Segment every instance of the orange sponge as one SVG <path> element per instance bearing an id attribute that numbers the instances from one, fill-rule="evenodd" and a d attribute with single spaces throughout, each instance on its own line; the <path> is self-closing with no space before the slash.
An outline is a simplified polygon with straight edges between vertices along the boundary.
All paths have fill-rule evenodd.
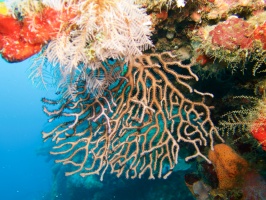
<path id="1" fill-rule="evenodd" d="M 248 165 L 247 161 L 238 155 L 232 148 L 225 144 L 218 144 L 214 146 L 214 151 L 210 150 L 208 156 L 209 158 L 212 162 L 215 168 L 219 182 L 219 188 L 222 189 L 231 189 L 241 187 L 243 180 L 244 175 L 246 174 L 248 169 Z"/>

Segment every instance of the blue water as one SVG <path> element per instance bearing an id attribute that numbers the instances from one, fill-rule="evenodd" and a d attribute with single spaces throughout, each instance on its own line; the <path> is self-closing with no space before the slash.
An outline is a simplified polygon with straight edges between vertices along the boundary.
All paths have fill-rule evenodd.
<path id="1" fill-rule="evenodd" d="M 31 62 L 27 60 L 23 62 L 10 64 L 1 59 L 0 60 L 0 145 L 0 200 L 27 200 L 44 199 L 47 194 L 50 190 L 52 182 L 51 163 L 44 162 L 46 157 L 38 156 L 36 152 L 41 146 L 42 142 L 41 135 L 41 131 L 47 119 L 42 110 L 41 97 L 51 95 L 50 91 L 41 90 L 34 87 L 28 78 L 27 68 L 29 67 Z"/>

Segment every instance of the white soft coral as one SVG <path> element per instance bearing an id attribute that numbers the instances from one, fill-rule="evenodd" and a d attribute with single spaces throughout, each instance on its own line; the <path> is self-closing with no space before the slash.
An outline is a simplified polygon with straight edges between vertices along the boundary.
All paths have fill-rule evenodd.
<path id="1" fill-rule="evenodd" d="M 63 13 L 69 12 L 72 17 L 69 21 L 63 21 L 57 37 L 48 43 L 46 48 L 41 55 L 44 59 L 53 64 L 55 72 L 53 74 L 61 73 L 62 81 L 66 80 L 68 76 L 77 77 L 78 74 L 87 73 L 88 70 L 94 70 L 98 68 L 102 62 L 110 58 L 128 61 L 132 57 L 142 54 L 143 51 L 151 47 L 152 43 L 150 39 L 151 33 L 151 24 L 150 17 L 146 14 L 145 10 L 134 3 L 134 0 L 81 0 L 77 1 L 53 0 L 43 0 L 42 5 L 50 7 Z M 36 74 L 32 77 L 36 78 Z M 42 67 L 42 65 L 37 67 Z"/>
<path id="2" fill-rule="evenodd" d="M 111 1 L 105 0 L 99 1 L 94 0 L 90 1 L 80 1 L 72 6 L 71 7 L 78 15 L 71 20 L 71 26 L 76 27 L 70 31 L 70 39 L 65 42 L 73 44 L 65 44 L 73 48 L 66 48 L 62 49 L 66 55 L 72 54 L 73 57 L 68 59 L 73 59 L 77 61 L 75 64 L 72 60 L 73 66 L 69 65 L 70 68 L 76 68 L 80 61 L 90 68 L 96 68 L 99 61 L 104 61 L 108 58 L 112 58 L 114 59 L 121 58 L 128 60 L 131 56 L 140 55 L 144 49 L 145 50 L 152 46 L 150 39 L 151 32 L 150 28 L 151 24 L 150 19 L 143 9 L 139 8 L 132 0 L 121 0 Z M 87 52 L 86 59 L 84 59 L 86 55 L 81 55 L 81 52 Z M 57 54 L 57 52 L 50 52 L 53 54 Z M 48 44 L 48 48 L 53 51 Z M 81 56 L 81 59 L 75 59 Z M 62 41 L 58 40 L 56 41 L 60 42 Z"/>

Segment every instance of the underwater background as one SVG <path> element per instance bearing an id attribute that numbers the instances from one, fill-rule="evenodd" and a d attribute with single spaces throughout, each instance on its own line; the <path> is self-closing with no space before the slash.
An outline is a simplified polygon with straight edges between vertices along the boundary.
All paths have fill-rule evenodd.
<path id="1" fill-rule="evenodd" d="M 51 165 L 45 161 L 45 158 L 37 155 L 37 151 L 40 147 L 42 143 L 40 135 L 43 126 L 46 119 L 46 116 L 41 112 L 42 104 L 40 100 L 42 96 L 47 94 L 49 92 L 36 89 L 27 78 L 26 70 L 29 64 L 30 64 L 28 60 L 21 63 L 9 64 L 1 58 L 0 63 L 1 100 L 0 107 L 0 153 L 1 157 L 0 162 L 0 199 L 10 200 L 23 199 L 27 200 L 40 199 L 51 189 L 52 180 Z"/>
<path id="2" fill-rule="evenodd" d="M 56 1 L 52 0 L 0 0 L 0 86 L 1 90 L 0 109 L 0 200 L 151 200 L 266 200 L 266 2 L 261 0 L 124 0 L 111 1 L 105 0 Z"/>

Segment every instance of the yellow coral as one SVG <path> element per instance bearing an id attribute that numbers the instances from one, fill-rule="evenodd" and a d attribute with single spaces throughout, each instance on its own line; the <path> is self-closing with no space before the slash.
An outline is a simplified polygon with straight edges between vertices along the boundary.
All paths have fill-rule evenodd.
<path id="1" fill-rule="evenodd" d="M 8 13 L 8 10 L 4 2 L 0 2 L 0 14 L 5 15 Z"/>

